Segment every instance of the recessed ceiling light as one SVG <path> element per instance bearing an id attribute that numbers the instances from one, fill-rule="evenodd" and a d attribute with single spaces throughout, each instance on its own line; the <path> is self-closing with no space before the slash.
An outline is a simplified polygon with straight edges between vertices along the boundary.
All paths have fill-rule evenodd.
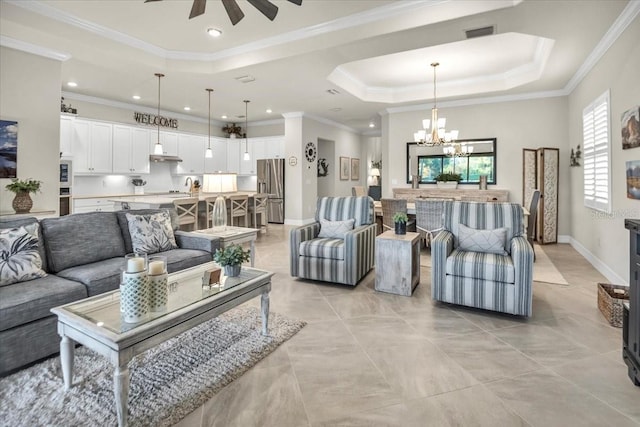
<path id="1" fill-rule="evenodd" d="M 76 87 L 78 86 L 76 82 L 70 81 L 66 84 L 70 87 Z"/>
<path id="2" fill-rule="evenodd" d="M 369 125 L 370 128 L 375 128 L 375 124 L 374 122 L 370 122 Z"/>
<path id="3" fill-rule="evenodd" d="M 134 95 L 131 97 L 135 100 L 139 100 L 142 98 L 138 95 Z"/>
<path id="4" fill-rule="evenodd" d="M 189 111 L 192 109 L 188 106 L 185 106 L 184 109 L 185 111 Z"/>
<path id="5" fill-rule="evenodd" d="M 272 112 L 272 110 L 271 109 L 267 109 L 266 112 L 267 114 L 271 114 Z"/>
<path id="6" fill-rule="evenodd" d="M 222 35 L 222 31 L 218 29 L 214 28 L 208 28 L 207 31 L 208 34 L 213 37 L 218 37 Z"/>
<path id="7" fill-rule="evenodd" d="M 221 118 L 223 119 L 227 119 L 227 115 L 222 115 Z"/>

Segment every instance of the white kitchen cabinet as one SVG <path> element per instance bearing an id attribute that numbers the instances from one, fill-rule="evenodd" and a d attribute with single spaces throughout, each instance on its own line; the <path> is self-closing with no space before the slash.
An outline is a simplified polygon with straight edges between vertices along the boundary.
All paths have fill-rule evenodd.
<path id="1" fill-rule="evenodd" d="M 211 148 L 213 153 L 213 157 L 204 159 L 205 163 L 204 170 L 205 173 L 220 172 L 228 172 L 227 163 L 227 139 L 225 138 L 211 137 Z"/>
<path id="2" fill-rule="evenodd" d="M 240 166 L 239 175 L 256 175 L 256 158 L 255 154 L 260 144 L 256 144 L 255 140 L 250 139 L 247 143 L 246 148 L 244 141 L 241 145 L 240 154 Z M 249 160 L 244 160 L 244 154 L 248 151 L 250 158 Z"/>
<path id="3" fill-rule="evenodd" d="M 108 212 L 116 210 L 114 202 L 112 202 L 106 199 L 98 198 L 90 198 L 86 199 L 73 199 L 73 213 L 97 212 L 102 211 Z"/>
<path id="4" fill-rule="evenodd" d="M 234 173 L 240 173 L 240 139 L 233 139 L 229 138 L 227 141 L 227 172 Z M 244 152 L 244 140 L 242 140 L 242 147 Z"/>
<path id="5" fill-rule="evenodd" d="M 73 117 L 62 115 L 60 119 L 60 152 L 62 157 L 67 158 L 71 158 L 73 155 L 73 128 L 75 117 Z"/>
<path id="6" fill-rule="evenodd" d="M 113 173 L 120 174 L 147 174 L 150 172 L 149 149 L 149 131 L 146 129 L 122 125 L 113 125 Z"/>
<path id="7" fill-rule="evenodd" d="M 73 128 L 73 144 L 74 174 L 107 174 L 112 173 L 112 125 L 107 123 L 88 121 L 76 119 Z"/>
<path id="8" fill-rule="evenodd" d="M 172 132 L 160 131 L 160 139 L 163 149 L 163 155 L 176 156 L 178 155 L 178 133 Z M 149 127 L 150 135 L 149 151 L 152 155 L 154 152 L 155 145 L 157 142 L 157 129 L 153 130 Z"/>
<path id="9" fill-rule="evenodd" d="M 275 136 L 273 137 L 266 137 L 262 138 L 264 146 L 264 157 L 257 157 L 257 159 L 263 158 L 267 159 L 280 158 L 285 158 L 285 151 L 284 136 Z"/>
<path id="10" fill-rule="evenodd" d="M 204 137 L 197 135 L 181 134 L 178 138 L 178 155 L 183 161 L 176 164 L 176 174 L 181 175 L 189 175 L 202 174 L 204 171 L 204 157 L 206 146 Z"/>

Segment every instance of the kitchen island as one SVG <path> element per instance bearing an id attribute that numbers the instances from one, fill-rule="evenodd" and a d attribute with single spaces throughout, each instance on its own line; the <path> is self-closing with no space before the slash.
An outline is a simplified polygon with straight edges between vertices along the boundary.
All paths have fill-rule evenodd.
<path id="1" fill-rule="evenodd" d="M 187 193 L 182 193 L 178 194 L 152 195 L 143 195 L 121 196 L 110 198 L 108 200 L 115 203 L 117 208 L 124 209 L 147 209 L 168 208 L 172 207 L 175 200 L 183 199 L 192 197 Z M 199 211 L 206 211 L 205 200 L 210 197 L 216 197 L 217 193 L 199 193 L 197 197 L 200 199 Z M 224 196 L 237 195 L 247 195 L 250 199 L 256 192 L 248 192 L 238 191 L 240 192 L 225 193 Z"/>

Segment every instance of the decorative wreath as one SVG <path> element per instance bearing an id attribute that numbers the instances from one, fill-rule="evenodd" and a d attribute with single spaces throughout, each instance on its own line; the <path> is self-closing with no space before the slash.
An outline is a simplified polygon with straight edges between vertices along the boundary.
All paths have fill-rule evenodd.
<path id="1" fill-rule="evenodd" d="M 318 159 L 318 170 L 317 174 L 319 178 L 320 177 L 328 176 L 328 172 L 329 166 L 325 158 L 322 158 Z"/>

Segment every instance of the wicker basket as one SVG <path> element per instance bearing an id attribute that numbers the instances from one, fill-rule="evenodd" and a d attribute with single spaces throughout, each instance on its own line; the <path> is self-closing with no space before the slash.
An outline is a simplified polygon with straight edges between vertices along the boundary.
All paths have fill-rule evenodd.
<path id="1" fill-rule="evenodd" d="M 629 286 L 602 283 L 598 283 L 598 308 L 613 327 L 622 327 L 623 319 L 623 304 L 625 301 L 629 301 Z"/>

